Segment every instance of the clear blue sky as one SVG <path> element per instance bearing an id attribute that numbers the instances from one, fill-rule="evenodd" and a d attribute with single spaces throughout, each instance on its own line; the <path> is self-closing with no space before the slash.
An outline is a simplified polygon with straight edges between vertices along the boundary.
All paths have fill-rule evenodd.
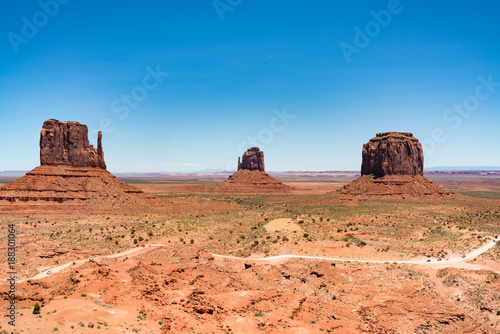
<path id="1" fill-rule="evenodd" d="M 102 128 L 105 157 L 109 170 L 116 172 L 184 171 L 233 168 L 238 156 L 247 148 L 256 144 L 264 150 L 267 170 L 360 170 L 362 145 L 380 131 L 409 131 L 424 143 L 425 166 L 500 165 L 500 19 L 500 3 L 496 1 L 343 1 L 306 1 L 222 0 L 176 1 L 60 0 L 59 8 L 54 7 L 54 0 L 41 0 L 51 6 L 42 6 L 36 1 L 15 1 L 3 5 L 0 17 L 0 170 L 28 170 L 39 165 L 39 133 L 44 120 L 52 118 L 75 121 L 88 125 L 93 135 Z M 276 119 L 276 113 L 285 111 L 294 118 Z M 254 143 L 247 140 L 249 136 L 258 138 Z M 155 78 L 149 72 L 161 71 Z"/>

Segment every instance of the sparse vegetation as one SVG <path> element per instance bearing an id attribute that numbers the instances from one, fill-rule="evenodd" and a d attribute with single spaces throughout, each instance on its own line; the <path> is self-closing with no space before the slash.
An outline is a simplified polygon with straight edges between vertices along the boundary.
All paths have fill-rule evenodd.
<path id="1" fill-rule="evenodd" d="M 325 316 L 308 300 L 302 302 L 302 297 L 311 290 L 324 306 L 324 312 L 339 317 L 338 310 L 364 298 L 375 298 L 371 291 L 398 298 L 398 303 L 410 305 L 416 299 L 432 312 L 444 312 L 432 308 L 431 299 L 451 303 L 461 312 L 467 309 L 472 318 L 487 314 L 494 329 L 499 319 L 496 288 L 500 279 L 496 273 L 469 271 L 465 269 L 443 268 L 433 272 L 400 263 L 393 263 L 397 259 L 429 259 L 433 265 L 457 254 L 466 254 L 488 242 L 499 232 L 500 211 L 487 206 L 493 202 L 451 201 L 446 203 L 390 201 L 362 201 L 345 205 L 325 200 L 320 205 L 306 196 L 257 194 L 232 196 L 216 194 L 167 194 L 171 201 L 183 200 L 224 203 L 236 206 L 226 210 L 200 214 L 198 208 L 175 215 L 146 215 L 101 216 L 58 218 L 58 222 L 19 219 L 27 245 L 21 249 L 23 261 L 19 268 L 33 276 L 39 273 L 29 259 L 38 259 L 37 267 L 51 268 L 57 264 L 74 263 L 71 267 L 48 279 L 62 279 L 58 286 L 47 288 L 41 280 L 32 285 L 26 296 L 38 296 L 43 289 L 55 290 L 55 299 L 67 302 L 81 295 L 82 302 L 94 305 L 90 317 L 112 308 L 120 312 L 128 305 L 123 296 L 133 295 L 135 300 L 152 307 L 154 298 L 162 300 L 157 291 L 176 291 L 194 285 L 204 293 L 179 296 L 178 303 L 166 307 L 167 315 L 139 316 L 132 322 L 137 325 L 176 326 L 181 317 L 187 331 L 191 326 L 202 333 L 201 322 L 210 314 L 234 312 L 211 302 L 223 298 L 225 291 L 207 275 L 214 265 L 206 260 L 207 252 L 239 257 L 267 257 L 285 254 L 300 254 L 324 257 L 382 259 L 386 264 L 342 263 L 335 268 L 327 262 L 292 259 L 274 264 L 215 260 L 218 270 L 226 271 L 216 279 L 231 282 L 231 294 L 244 288 L 251 292 L 251 302 L 237 311 L 242 316 L 266 317 L 272 324 L 274 317 L 265 315 L 291 312 L 287 323 L 279 326 L 289 329 L 298 324 L 326 332 L 331 331 L 330 321 L 336 321 Z M 56 315 L 52 301 L 45 299 L 43 318 L 51 323 L 46 332 L 59 324 L 50 322 L 65 314 L 59 305 Z M 470 263 L 481 266 L 484 260 L 500 261 L 500 243 Z M 289 219 L 295 230 L 270 230 L 266 225 L 278 218 Z M 122 275 L 113 270 L 123 263 L 129 268 L 133 283 L 121 284 L 114 280 Z M 136 254 L 106 259 L 106 255 L 119 253 L 136 247 L 139 242 L 147 249 Z M 434 331 L 445 331 L 446 325 L 432 320 L 430 325 Z M 450 290 L 442 294 L 430 282 L 438 278 L 440 288 Z M 89 257 L 83 253 L 96 256 L 96 262 L 73 262 Z M 154 238 L 152 242 L 169 246 L 148 248 L 148 241 Z M 147 284 L 158 278 L 159 290 Z M 363 309 L 354 314 L 352 321 L 363 316 Z M 105 323 L 96 323 L 96 328 L 108 329 Z M 199 253 L 189 253 L 191 249 L 204 250 Z M 213 286 L 214 291 L 207 292 L 205 286 Z M 72 327 L 86 327 L 82 321 Z M 171 249 L 178 251 L 174 257 Z M 118 326 L 110 320 L 109 325 Z"/>
<path id="2" fill-rule="evenodd" d="M 34 312 L 32 313 L 37 315 L 41 313 L 41 308 L 38 302 L 37 301 L 34 305 L 33 311 Z"/>

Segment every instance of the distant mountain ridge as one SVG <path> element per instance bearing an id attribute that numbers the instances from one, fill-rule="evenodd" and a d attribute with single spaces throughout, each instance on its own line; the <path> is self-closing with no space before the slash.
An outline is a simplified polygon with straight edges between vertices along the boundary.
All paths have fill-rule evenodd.
<path id="1" fill-rule="evenodd" d="M 428 167 L 423 169 L 428 171 L 437 170 L 460 170 L 464 171 L 468 170 L 473 171 L 477 171 L 482 170 L 480 171 L 491 170 L 500 170 L 500 166 L 437 166 L 433 167 Z"/>
<path id="2" fill-rule="evenodd" d="M 216 169 L 207 169 L 203 170 L 190 172 L 122 172 L 113 173 L 115 176 L 128 178 L 133 177 L 165 177 L 170 175 L 185 176 L 206 175 L 204 176 L 212 175 L 222 177 L 233 173 L 235 171 L 228 171 Z M 500 166 L 434 166 L 432 167 L 424 168 L 424 172 L 443 171 L 496 171 L 500 170 Z M 333 174 L 342 173 L 359 173 L 359 171 L 335 170 L 329 170 L 327 171 L 282 171 L 268 172 L 271 174 L 283 175 L 290 174 L 295 174 L 299 173 L 304 174 L 319 174 L 317 175 L 335 173 Z M 12 171 L 0 171 L 0 177 L 9 178 L 18 178 L 23 176 L 29 171 L 17 170 Z"/>
<path id="3" fill-rule="evenodd" d="M 21 177 L 25 175 L 28 171 L 0 171 L 0 177 Z"/>

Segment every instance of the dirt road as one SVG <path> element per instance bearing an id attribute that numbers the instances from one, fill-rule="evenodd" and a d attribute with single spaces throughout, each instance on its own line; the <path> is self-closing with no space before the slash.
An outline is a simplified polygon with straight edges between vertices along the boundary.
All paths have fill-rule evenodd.
<path id="1" fill-rule="evenodd" d="M 288 259 L 306 259 L 345 262 L 380 263 L 412 264 L 429 266 L 435 268 L 446 267 L 476 269 L 486 269 L 481 266 L 467 263 L 495 246 L 498 238 L 465 255 L 465 257 L 456 257 L 439 261 L 435 259 L 430 260 L 426 258 L 414 260 L 372 260 L 350 259 L 323 257 L 289 254 L 260 258 L 245 258 L 215 254 L 211 255 L 217 258 L 251 261 L 267 261 L 272 263 Z M 78 266 L 90 260 L 76 260 L 67 263 L 49 268 L 34 276 L 27 279 L 40 279 L 56 273 L 71 266 Z M 136 256 L 141 250 L 145 250 L 151 247 L 163 247 L 168 246 L 161 244 L 151 244 L 146 247 L 138 247 L 119 253 L 105 256 L 95 257 L 94 261 L 107 258 L 115 258 L 125 256 Z"/>
<path id="2" fill-rule="evenodd" d="M 447 260 L 437 261 L 437 259 L 429 260 L 431 259 L 426 258 L 415 260 L 373 260 L 351 259 L 336 258 L 311 256 L 288 254 L 269 257 L 261 258 L 243 258 L 224 255 L 212 254 L 215 257 L 239 260 L 264 261 L 274 261 L 284 259 L 298 258 L 303 259 L 310 259 L 332 261 L 352 262 L 375 263 L 389 263 L 387 262 L 402 264 L 417 264 L 432 265 L 441 262 L 452 268 L 454 264 L 469 261 L 480 255 L 496 245 L 496 241 L 492 241 L 462 257 L 451 258 Z"/>

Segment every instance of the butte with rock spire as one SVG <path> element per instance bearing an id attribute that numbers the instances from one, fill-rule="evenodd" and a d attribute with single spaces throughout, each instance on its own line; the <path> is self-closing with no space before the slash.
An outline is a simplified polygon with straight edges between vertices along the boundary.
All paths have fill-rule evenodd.
<path id="1" fill-rule="evenodd" d="M 282 183 L 265 172 L 264 153 L 257 147 L 253 147 L 244 152 L 242 158 L 238 158 L 238 168 L 237 172 L 233 174 L 224 182 L 225 188 L 227 188 L 235 191 L 250 192 L 287 192 L 293 189 L 293 188 Z"/>
<path id="2" fill-rule="evenodd" d="M 0 188 L 0 206 L 2 210 L 14 211 L 16 206 L 23 206 L 23 210 L 29 210 L 30 206 L 39 209 L 50 206 L 55 208 L 62 203 L 66 209 L 82 207 L 96 209 L 103 207 L 120 207 L 138 205 L 145 205 L 151 198 L 147 196 L 141 191 L 120 181 L 106 170 L 102 145 L 102 135 L 99 131 L 97 149 L 89 144 L 87 126 L 76 122 L 60 122 L 54 119 L 50 119 L 43 124 L 40 136 L 40 166 L 32 170 L 22 177 Z"/>

